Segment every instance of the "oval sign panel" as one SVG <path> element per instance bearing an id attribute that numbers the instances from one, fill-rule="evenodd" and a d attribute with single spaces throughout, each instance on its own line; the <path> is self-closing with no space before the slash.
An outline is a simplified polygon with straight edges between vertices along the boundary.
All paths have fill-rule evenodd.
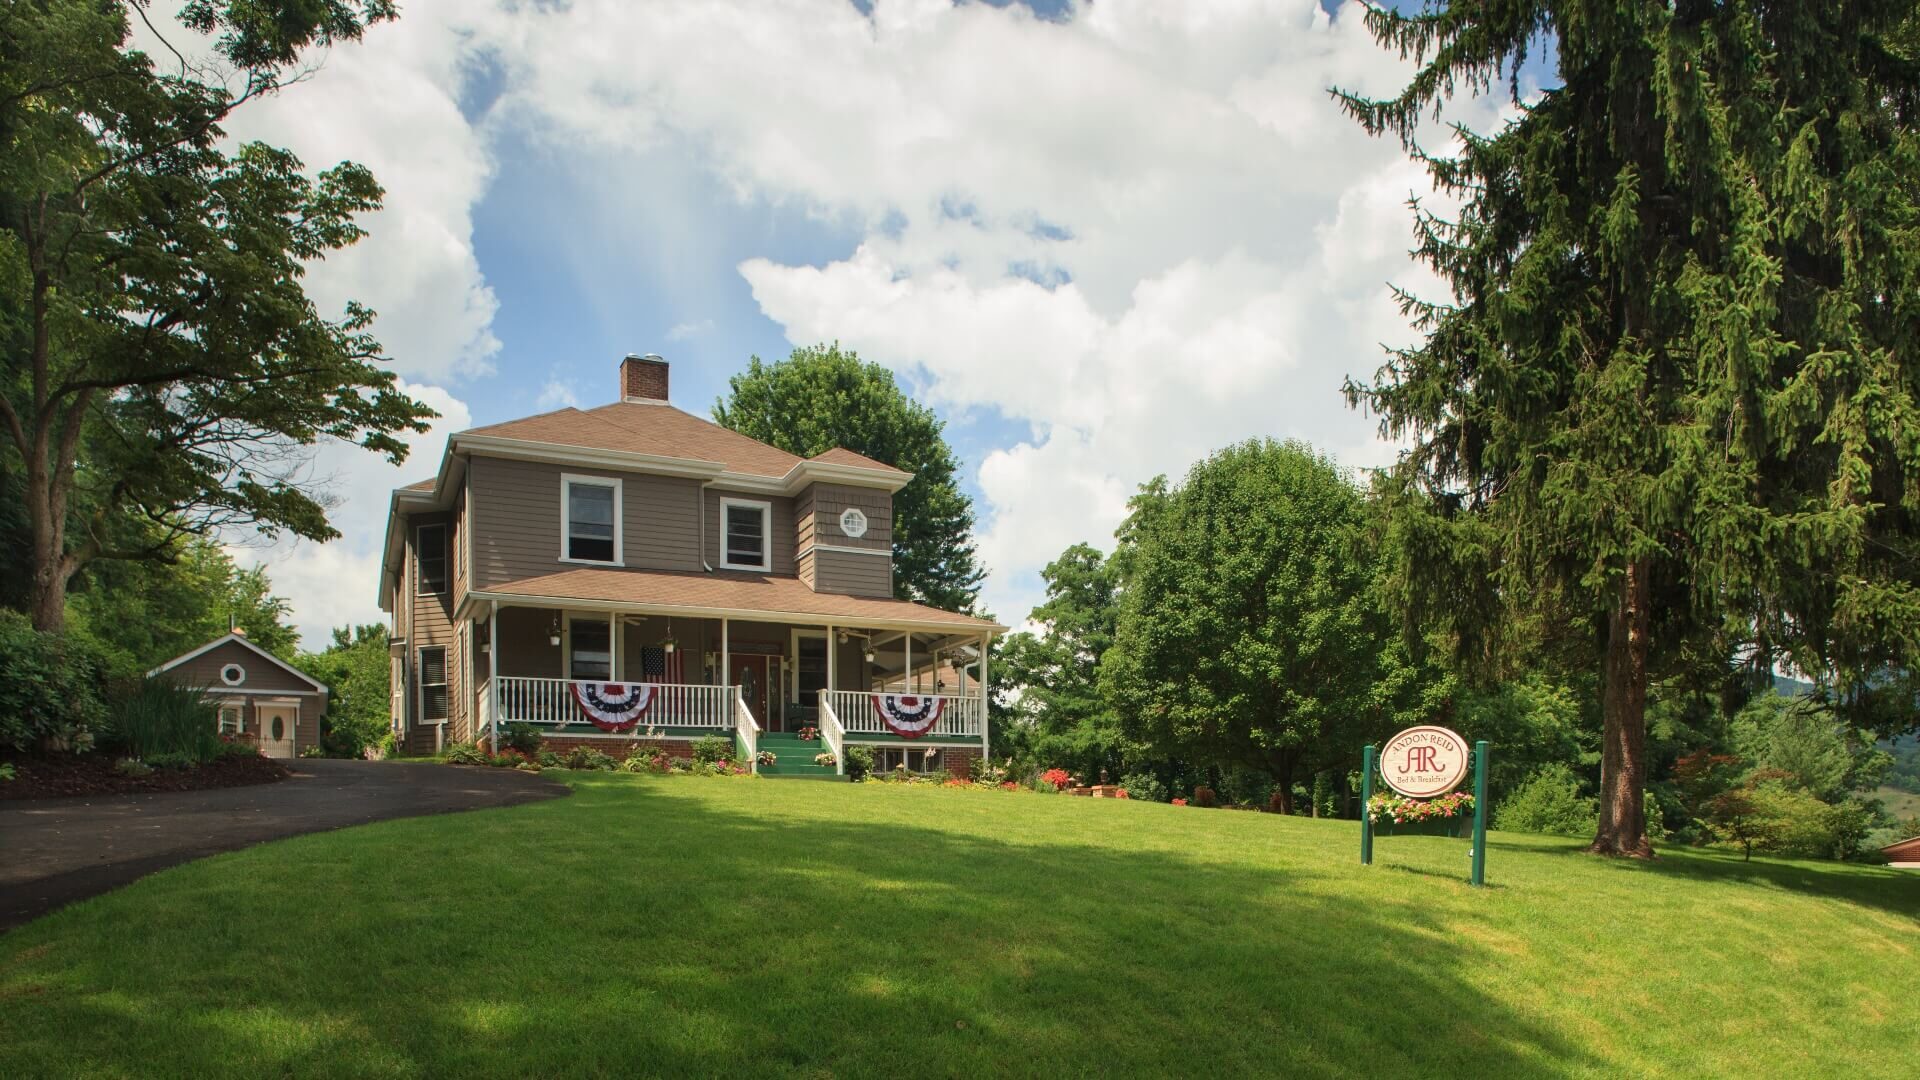
<path id="1" fill-rule="evenodd" d="M 1468 759 L 1468 745 L 1462 737 L 1448 729 L 1435 726 L 1418 726 L 1401 731 L 1386 742 L 1380 756 L 1380 771 L 1385 782 L 1399 793 L 1410 798 L 1432 798 L 1452 790 L 1465 775 Z"/>

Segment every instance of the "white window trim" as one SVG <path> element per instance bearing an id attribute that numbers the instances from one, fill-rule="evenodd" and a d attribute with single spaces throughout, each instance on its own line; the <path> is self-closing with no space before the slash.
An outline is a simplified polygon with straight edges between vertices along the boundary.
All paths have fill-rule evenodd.
<path id="1" fill-rule="evenodd" d="M 217 708 L 217 730 L 220 735 L 238 735 L 244 733 L 245 713 L 244 704 L 240 702 L 223 702 Z M 228 715 L 232 716 L 232 728 L 228 726 Z"/>
<path id="2" fill-rule="evenodd" d="M 623 512 L 623 479 L 562 472 L 561 477 L 561 533 L 559 561 L 582 565 L 624 567 L 623 546 L 624 521 Z M 607 561 L 575 558 L 570 556 L 570 533 L 571 517 L 570 506 L 571 486 L 575 483 L 608 487 L 613 490 L 613 560 Z"/>
<path id="3" fill-rule="evenodd" d="M 451 650 L 445 645 L 422 645 L 415 649 L 415 671 L 417 675 L 415 682 L 416 712 L 422 726 L 437 726 L 446 724 L 452 713 L 451 684 Z M 437 718 L 426 718 L 424 711 L 424 691 L 429 685 L 448 688 L 448 716 Z M 424 677 L 423 652 L 439 648 L 443 653 L 443 677 L 446 681 L 436 684 L 428 684 Z"/>
<path id="4" fill-rule="evenodd" d="M 719 565 L 724 569 L 764 572 L 771 572 L 772 525 L 771 514 L 772 504 L 767 501 L 722 497 L 720 501 L 719 542 Z M 729 560 L 728 513 L 734 507 L 758 509 L 762 517 L 762 559 L 758 564 L 737 563 Z"/>
<path id="5" fill-rule="evenodd" d="M 431 523 L 415 526 L 414 576 L 415 582 L 414 595 L 419 596 L 439 596 L 451 591 L 452 564 L 447 535 L 447 525 L 443 523 Z M 443 567 L 444 589 L 430 591 L 426 588 L 421 567 L 422 562 L 421 553 L 426 548 L 422 538 L 427 530 L 439 530 L 440 537 L 438 546 L 442 554 L 441 562 Z"/>
<path id="6" fill-rule="evenodd" d="M 229 662 L 221 666 L 218 673 L 223 684 L 235 687 L 240 686 L 245 683 L 247 675 L 245 667 L 237 662 Z M 228 678 L 228 670 L 238 671 L 238 677 L 233 679 Z"/>

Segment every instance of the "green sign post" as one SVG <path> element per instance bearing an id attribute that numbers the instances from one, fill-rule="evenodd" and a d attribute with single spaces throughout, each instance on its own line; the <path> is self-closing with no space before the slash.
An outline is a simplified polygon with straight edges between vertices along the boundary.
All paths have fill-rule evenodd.
<path id="1" fill-rule="evenodd" d="M 1371 808 L 1376 773 L 1391 787 L 1410 798 L 1431 798 L 1455 789 L 1469 765 L 1473 772 L 1473 816 L 1470 883 L 1475 886 L 1485 885 L 1487 802 L 1487 775 L 1490 752 L 1488 741 L 1477 741 L 1470 752 L 1465 752 L 1465 741 L 1445 728 L 1421 727 L 1405 730 L 1387 741 L 1384 758 L 1381 750 L 1371 745 L 1363 747 L 1361 864 L 1372 865 L 1374 832 Z"/>

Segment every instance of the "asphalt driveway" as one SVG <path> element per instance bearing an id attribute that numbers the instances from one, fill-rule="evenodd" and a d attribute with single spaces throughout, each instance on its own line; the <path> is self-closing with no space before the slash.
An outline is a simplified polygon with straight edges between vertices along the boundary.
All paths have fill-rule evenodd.
<path id="1" fill-rule="evenodd" d="M 0 930 L 8 929 L 64 905 L 111 890 L 168 866 L 274 839 L 396 818 L 515 805 L 566 795 L 570 789 L 550 778 L 510 769 L 448 767 L 443 765 L 300 759 L 292 763 L 294 776 L 278 783 L 205 791 L 12 801 L 0 804 Z"/>

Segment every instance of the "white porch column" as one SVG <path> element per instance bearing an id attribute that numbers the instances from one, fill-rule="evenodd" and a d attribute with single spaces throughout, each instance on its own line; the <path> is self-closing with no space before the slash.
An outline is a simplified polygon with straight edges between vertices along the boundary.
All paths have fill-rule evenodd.
<path id="1" fill-rule="evenodd" d="M 731 685 L 730 660 L 730 620 L 723 616 L 721 620 L 722 630 L 721 669 L 719 675 L 719 686 Z"/>
<path id="2" fill-rule="evenodd" d="M 917 687 L 917 683 L 914 677 L 912 650 L 912 632 L 907 632 L 903 637 L 904 647 L 903 678 L 906 682 L 906 693 L 913 693 Z"/>
<path id="3" fill-rule="evenodd" d="M 489 626 L 488 649 L 489 692 L 489 709 L 491 745 L 491 752 L 497 755 L 499 746 L 500 706 L 498 659 L 498 601 L 490 603 L 488 622 Z"/>
<path id="4" fill-rule="evenodd" d="M 992 636 L 989 632 L 982 635 L 980 644 L 978 692 L 980 703 L 982 765 L 988 761 L 990 753 L 988 715 L 989 702 L 988 689 L 988 657 Z"/>
<path id="5" fill-rule="evenodd" d="M 612 682 L 621 682 L 621 652 L 618 637 L 619 626 L 617 613 L 609 610 L 608 617 L 609 641 L 609 677 Z"/>
<path id="6" fill-rule="evenodd" d="M 833 625 L 828 625 L 826 632 L 827 665 L 826 678 L 826 691 L 830 692 L 836 688 L 837 655 L 838 651 L 836 629 Z"/>

